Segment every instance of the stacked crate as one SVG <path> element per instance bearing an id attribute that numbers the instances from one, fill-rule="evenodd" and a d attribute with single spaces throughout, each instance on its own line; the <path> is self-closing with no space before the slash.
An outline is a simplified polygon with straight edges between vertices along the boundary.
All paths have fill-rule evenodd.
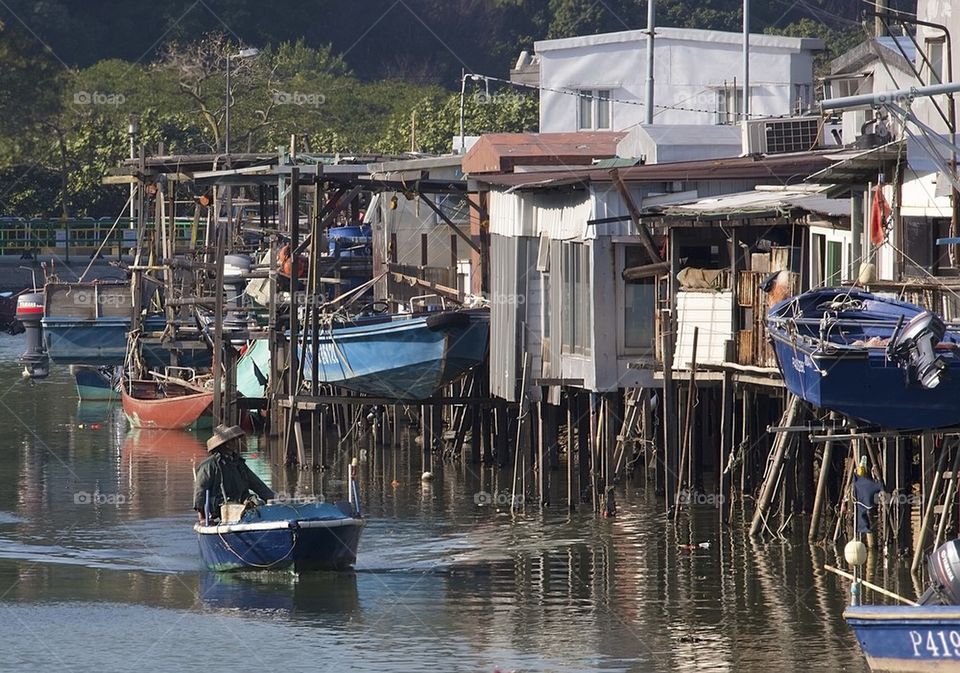
<path id="1" fill-rule="evenodd" d="M 753 253 L 750 259 L 751 270 L 741 271 L 738 276 L 737 297 L 740 312 L 740 329 L 737 335 L 737 355 L 739 364 L 762 367 L 777 367 L 776 359 L 767 335 L 766 324 L 768 306 L 768 295 L 761 287 L 772 272 L 791 268 L 795 260 L 796 248 L 774 248 L 768 253 Z M 791 294 L 796 294 L 799 288 L 799 274 L 790 272 Z"/>

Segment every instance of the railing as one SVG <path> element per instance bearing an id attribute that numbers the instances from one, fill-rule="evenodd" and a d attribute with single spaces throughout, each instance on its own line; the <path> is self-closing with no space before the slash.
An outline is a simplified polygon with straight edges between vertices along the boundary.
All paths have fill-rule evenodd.
<path id="1" fill-rule="evenodd" d="M 91 255 L 103 244 L 103 253 L 109 255 L 127 254 L 137 243 L 136 224 L 127 218 L 122 218 L 113 229 L 114 220 L 106 218 L 100 220 L 88 219 L 61 220 L 57 219 L 38 219 L 0 218 L 0 255 L 14 255 L 57 254 L 69 261 L 70 254 Z M 177 243 L 189 243 L 194 223 L 191 218 L 177 218 L 175 222 Z M 202 220 L 198 225 L 198 240 L 204 240 L 206 223 Z M 154 226 L 148 222 L 147 231 L 153 231 Z"/>

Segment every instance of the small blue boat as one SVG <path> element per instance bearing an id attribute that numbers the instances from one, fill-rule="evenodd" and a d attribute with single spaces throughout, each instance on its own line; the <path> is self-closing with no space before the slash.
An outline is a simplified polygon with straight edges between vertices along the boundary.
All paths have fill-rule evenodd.
<path id="1" fill-rule="evenodd" d="M 886 428 L 919 430 L 960 426 L 960 334 L 947 329 L 939 317 L 919 306 L 852 288 L 821 288 L 783 301 L 773 306 L 768 313 L 767 327 L 785 384 L 790 391 L 816 407 L 836 411 L 869 424 Z"/>
<path id="2" fill-rule="evenodd" d="M 203 560 L 210 570 L 220 572 L 238 571 L 291 570 L 298 573 L 320 570 L 340 570 L 348 568 L 355 563 L 360 536 L 364 523 L 362 516 L 350 503 L 313 503 L 297 504 L 271 503 L 245 511 L 237 522 L 212 525 L 195 525 Z"/>
<path id="3" fill-rule="evenodd" d="M 439 389 L 483 362 L 487 354 L 489 333 L 489 311 L 484 309 L 457 311 L 441 311 L 419 314 L 398 314 L 357 319 L 353 322 L 335 325 L 321 332 L 318 349 L 318 381 L 374 396 L 403 400 L 417 400 L 429 398 Z M 313 354 L 310 340 L 306 338 L 306 348 L 301 348 L 303 377 L 305 381 L 312 381 Z"/>
<path id="4" fill-rule="evenodd" d="M 208 569 L 219 572 L 291 570 L 296 573 L 324 570 L 344 570 L 355 564 L 361 531 L 365 523 L 361 510 L 359 492 L 356 479 L 357 463 L 355 459 L 349 467 L 349 501 L 336 503 L 314 502 L 269 502 L 261 506 L 226 505 L 221 508 L 222 519 L 212 525 L 194 524 L 202 557 Z M 239 516 L 232 520 L 228 519 L 232 510 L 240 510 Z"/>
<path id="5" fill-rule="evenodd" d="M 960 670 L 960 606 L 933 605 L 916 607 L 906 606 L 875 606 L 848 607 L 843 616 L 856 635 L 871 671 L 878 672 L 917 673 L 931 671 Z"/>

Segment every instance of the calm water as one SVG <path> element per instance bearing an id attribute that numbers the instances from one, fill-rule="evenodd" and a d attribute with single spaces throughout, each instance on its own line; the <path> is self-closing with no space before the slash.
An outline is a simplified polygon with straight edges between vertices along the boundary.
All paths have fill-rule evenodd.
<path id="1" fill-rule="evenodd" d="M 189 511 L 193 465 L 203 458 L 205 434 L 128 432 L 119 410 L 105 405 L 79 406 L 66 368 L 55 368 L 49 380 L 35 386 L 21 381 L 15 359 L 22 348 L 19 338 L 1 337 L 0 358 L 0 602 L 5 634 L 0 650 L 1 670 L 118 671 L 176 671 L 207 664 L 217 670 L 402 671 L 866 671 L 855 642 L 840 618 L 846 593 L 840 581 L 815 569 L 828 559 L 798 541 L 752 545 L 737 528 L 721 528 L 712 509 L 698 510 L 678 528 L 666 524 L 661 504 L 638 483 L 620 491 L 621 516 L 606 520 L 556 509 L 514 521 L 494 506 L 475 505 L 474 493 L 509 487 L 509 477 L 453 464 L 437 468 L 437 480 L 427 487 L 420 484 L 421 465 L 404 450 L 374 452 L 357 448 L 369 525 L 365 531 L 356 572 L 294 578 L 288 575 L 217 576 L 202 569 Z M 337 478 L 274 469 L 255 452 L 248 461 L 275 489 L 305 495 L 322 490 L 334 497 L 343 489 Z M 690 553 L 679 545 L 710 542 Z"/>

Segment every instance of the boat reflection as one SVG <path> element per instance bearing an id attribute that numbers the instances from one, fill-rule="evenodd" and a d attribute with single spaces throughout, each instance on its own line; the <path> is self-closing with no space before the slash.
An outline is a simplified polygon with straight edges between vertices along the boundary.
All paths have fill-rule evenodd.
<path id="1" fill-rule="evenodd" d="M 101 401 L 91 401 L 81 400 L 77 402 L 76 413 L 76 422 L 85 424 L 98 423 L 107 423 L 117 418 L 120 412 L 120 408 L 118 402 Z"/>
<path id="2" fill-rule="evenodd" d="M 178 457 L 204 455 L 206 451 L 205 445 L 195 434 L 182 430 L 133 428 L 127 434 L 122 451 L 148 454 L 160 457 Z"/>
<path id="3" fill-rule="evenodd" d="M 357 574 L 353 571 L 306 573 L 298 576 L 291 573 L 204 573 L 199 579 L 197 600 L 209 609 L 229 611 L 255 611 L 286 612 L 293 616 L 351 615 L 360 612 L 357 585 Z"/>

